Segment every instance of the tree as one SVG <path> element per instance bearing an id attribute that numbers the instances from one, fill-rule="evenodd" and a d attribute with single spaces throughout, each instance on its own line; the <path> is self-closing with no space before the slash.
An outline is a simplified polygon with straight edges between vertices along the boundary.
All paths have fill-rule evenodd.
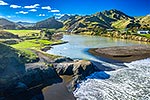
<path id="1" fill-rule="evenodd" d="M 51 40 L 52 38 L 52 36 L 55 32 L 55 30 L 43 29 L 40 31 L 41 38 L 43 39 L 47 39 Z"/>

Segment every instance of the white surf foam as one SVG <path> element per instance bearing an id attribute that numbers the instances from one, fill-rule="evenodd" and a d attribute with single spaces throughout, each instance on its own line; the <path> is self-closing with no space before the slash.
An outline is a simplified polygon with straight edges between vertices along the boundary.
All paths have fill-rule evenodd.
<path id="1" fill-rule="evenodd" d="M 74 92 L 74 94 L 77 99 L 78 100 L 150 100 L 150 58 L 148 59 L 141 60 L 130 62 L 132 63 L 125 63 L 126 66 L 128 66 L 128 68 L 124 68 L 114 71 L 110 72 L 106 72 L 104 73 L 110 74 L 110 78 L 106 79 L 100 77 L 104 75 L 100 72 L 95 73 L 88 77 L 87 77 L 88 79 L 80 84 L 79 83 L 79 88 L 77 88 Z"/>

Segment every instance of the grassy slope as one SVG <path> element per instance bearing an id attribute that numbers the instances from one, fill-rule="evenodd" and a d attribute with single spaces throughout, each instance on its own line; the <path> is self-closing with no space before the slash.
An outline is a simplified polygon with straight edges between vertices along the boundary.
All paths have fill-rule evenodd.
<path id="1" fill-rule="evenodd" d="M 147 23 L 148 25 L 150 22 L 150 15 L 149 15 L 142 17 L 140 21 L 141 25 L 143 22 L 143 24 Z"/>
<path id="2" fill-rule="evenodd" d="M 148 38 L 150 38 L 150 34 L 139 34 L 142 36 Z"/>
<path id="3" fill-rule="evenodd" d="M 24 58 L 25 62 L 32 62 L 37 61 L 38 57 L 36 54 L 31 51 L 31 49 L 38 50 L 39 50 L 43 48 L 48 45 L 60 43 L 63 41 L 60 40 L 56 41 L 52 41 L 40 39 L 28 39 L 30 40 L 25 40 L 16 44 L 11 45 L 11 47 L 12 47 L 20 51 L 20 53 Z M 40 32 L 39 30 L 4 30 L 10 32 L 17 35 L 21 38 L 24 37 L 28 37 L 32 36 L 33 38 L 32 34 L 37 33 L 39 36 Z"/>
<path id="4" fill-rule="evenodd" d="M 4 30 L 7 31 L 19 36 L 19 37 L 26 36 L 32 36 L 32 34 L 37 33 L 39 34 L 40 32 L 40 30 Z"/>
<path id="5" fill-rule="evenodd" d="M 129 20 L 119 20 L 117 21 L 112 23 L 112 26 L 118 29 L 125 29 L 126 27 L 130 22 Z"/>
<path id="6" fill-rule="evenodd" d="M 26 62 L 31 62 L 36 61 L 36 60 L 38 57 L 36 54 L 31 51 L 31 49 L 38 50 L 42 49 L 43 48 L 47 45 L 56 44 L 54 43 L 59 43 L 62 41 L 55 41 L 57 42 L 45 40 L 38 39 L 40 40 L 33 39 L 31 40 L 26 40 L 22 42 L 21 42 L 18 44 L 10 45 L 14 48 L 16 48 L 16 49 L 21 51 L 21 52 L 25 57 Z"/>

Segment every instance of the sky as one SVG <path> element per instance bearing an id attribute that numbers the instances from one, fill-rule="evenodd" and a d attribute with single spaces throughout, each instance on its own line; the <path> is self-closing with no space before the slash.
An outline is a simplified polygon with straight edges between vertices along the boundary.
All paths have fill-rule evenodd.
<path id="1" fill-rule="evenodd" d="M 142 16 L 150 14 L 150 0 L 0 0 L 0 17 L 2 17 L 16 22 L 19 21 L 31 22 L 35 22 L 54 16 L 59 18 L 65 14 L 71 14 L 88 15 L 93 14 L 97 12 L 100 12 L 105 10 L 116 9 L 121 11 L 128 15 L 133 16 Z"/>

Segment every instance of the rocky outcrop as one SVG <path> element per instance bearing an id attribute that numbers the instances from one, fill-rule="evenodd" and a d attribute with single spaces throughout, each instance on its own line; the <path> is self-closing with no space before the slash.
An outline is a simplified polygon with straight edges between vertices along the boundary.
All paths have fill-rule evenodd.
<path id="1" fill-rule="evenodd" d="M 14 77 L 19 76 L 19 75 L 24 73 L 25 71 L 25 67 L 23 63 L 21 61 L 18 54 L 17 55 L 17 51 L 10 47 L 3 44 L 0 44 L 0 49 L 1 47 L 0 54 L 0 90 L 5 87 L 9 87 L 7 86 L 11 85 L 11 82 L 10 82 Z"/>
<path id="2" fill-rule="evenodd" d="M 37 53 L 40 59 L 40 63 L 41 62 L 47 63 L 50 66 L 54 68 L 58 74 L 64 76 L 62 75 L 66 76 L 65 75 L 69 77 L 72 77 L 72 81 L 70 83 L 71 87 L 70 85 L 71 90 L 76 88 L 77 83 L 81 82 L 79 81 L 85 79 L 85 77 L 89 75 L 95 71 L 95 69 L 93 65 L 90 61 L 82 60 L 74 60 L 70 58 L 66 57 L 60 57 L 62 56 L 56 57 L 51 56 L 53 55 L 49 56 L 42 53 L 43 52 L 36 51 L 36 55 Z M 43 68 L 39 66 L 40 64 L 32 66 L 34 67 L 34 68 L 38 66 L 41 68 Z M 30 67 L 31 67 L 31 65 L 27 65 Z"/>
<path id="3" fill-rule="evenodd" d="M 60 64 L 64 62 L 68 62 L 73 61 L 71 58 L 65 57 L 61 57 L 54 59 L 54 63 L 60 63 Z"/>
<path id="4" fill-rule="evenodd" d="M 66 62 L 60 63 L 55 66 L 55 68 L 58 74 L 63 75 L 68 75 L 73 76 L 72 80 L 69 85 L 71 85 L 68 87 L 72 89 L 70 90 L 74 90 L 77 86 L 77 82 L 78 84 L 81 80 L 85 79 L 85 77 L 89 75 L 95 71 L 95 69 L 93 65 L 90 61 L 82 60 L 78 60 L 76 61 L 70 62 Z"/>
<path id="5" fill-rule="evenodd" d="M 6 45 L 2 44 L 0 44 L 0 49 L 1 47 L 0 54 L 0 99 L 3 95 L 4 96 L 5 93 L 7 89 L 9 89 L 14 86 L 17 82 L 18 81 L 14 81 L 23 74 L 25 73 L 25 67 L 23 63 L 21 61 L 18 54 L 17 55 L 17 51 L 10 47 Z"/>
<path id="6" fill-rule="evenodd" d="M 57 64 L 57 66 L 55 66 L 57 73 L 61 75 L 81 75 L 82 73 L 83 77 L 88 75 L 92 73 L 94 71 L 94 67 L 93 67 L 91 62 L 90 61 L 80 60 L 76 60 L 78 61 L 70 62 L 66 62 Z"/>
<path id="7" fill-rule="evenodd" d="M 24 77 L 21 77 L 20 81 L 24 83 L 29 87 L 31 87 L 41 84 L 46 84 L 44 83 L 48 84 L 47 83 L 51 85 L 51 84 L 61 82 L 62 80 L 58 75 L 55 70 L 51 67 L 43 66 L 39 66 L 42 68 L 34 68 L 36 69 L 31 68 L 27 69 L 27 72 L 22 76 Z"/>
<path id="8" fill-rule="evenodd" d="M 29 94 L 30 91 L 35 91 L 36 89 L 40 90 L 42 88 L 46 86 L 51 85 L 55 83 L 59 83 L 63 81 L 62 80 L 56 72 L 52 67 L 42 66 L 39 67 L 41 68 L 28 68 L 24 74 L 19 76 L 12 77 L 11 81 L 10 79 L 9 81 L 11 85 L 7 86 L 7 88 L 1 87 L 1 92 L 0 90 L 1 95 L 0 96 L 2 96 L 6 98 L 15 98 L 15 96 L 18 96 L 24 94 Z M 32 95 L 31 93 L 30 96 Z M 23 100 L 25 100 L 24 98 Z"/>
<path id="9" fill-rule="evenodd" d="M 25 67 L 25 66 L 24 62 L 23 64 L 21 58 L 16 50 L 6 45 L 2 44 L 0 44 L 0 49 L 1 47 L 0 53 L 0 100 L 1 100 L 1 98 L 4 98 L 4 100 L 13 100 L 11 99 L 19 96 L 19 95 L 23 93 L 27 93 L 34 88 L 37 88 L 42 87 L 46 85 L 51 85 L 55 83 L 62 82 L 62 80 L 53 68 L 51 67 L 46 66 L 44 63 L 40 66 L 34 67 Z M 24 100 L 29 100 L 27 99 L 21 99 Z M 32 95 L 31 93 L 30 95 Z M 19 99 L 16 99 L 17 100 Z"/>

